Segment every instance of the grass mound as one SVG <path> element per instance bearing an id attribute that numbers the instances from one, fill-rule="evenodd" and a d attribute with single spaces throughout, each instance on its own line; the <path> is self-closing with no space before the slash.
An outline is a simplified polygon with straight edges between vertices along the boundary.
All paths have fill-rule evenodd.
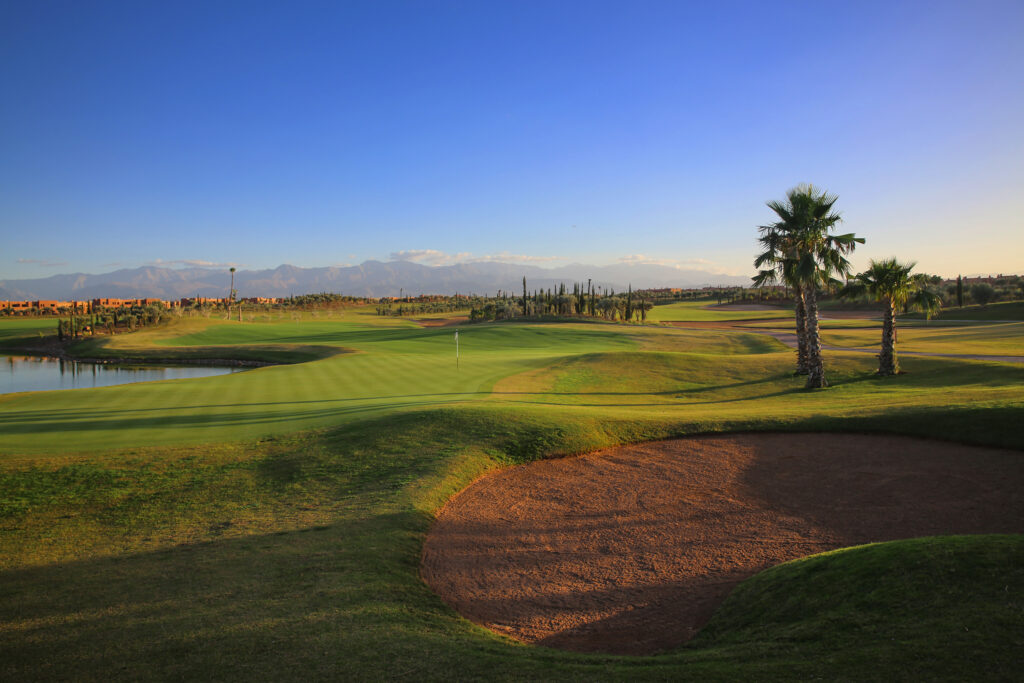
<path id="1" fill-rule="evenodd" d="M 773 659 L 793 657 L 817 663 L 821 671 L 804 671 L 800 674 L 831 676 L 837 671 L 872 671 L 887 678 L 946 678 L 952 672 L 974 669 L 981 677 L 1011 679 L 1019 675 L 1024 649 L 1024 535 L 989 535 L 921 538 L 860 546 L 802 558 L 768 569 L 739 585 L 690 647 L 741 650 L 749 657 L 752 647 Z"/>

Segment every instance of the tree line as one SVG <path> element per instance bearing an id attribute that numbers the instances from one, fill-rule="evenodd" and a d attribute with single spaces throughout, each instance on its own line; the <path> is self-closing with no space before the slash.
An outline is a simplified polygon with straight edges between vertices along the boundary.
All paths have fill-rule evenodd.
<path id="1" fill-rule="evenodd" d="M 633 292 L 631 285 L 625 293 L 617 293 L 612 289 L 596 287 L 590 279 L 586 284 L 574 282 L 571 292 L 563 282 L 556 288 L 529 290 L 527 280 L 524 276 L 521 295 L 514 295 L 508 292 L 500 292 L 493 300 L 484 300 L 470 309 L 470 319 L 482 321 L 521 318 L 563 318 L 567 317 L 594 318 L 612 321 L 646 321 L 647 314 L 654 305 L 653 298 L 641 292 Z"/>
<path id="2" fill-rule="evenodd" d="M 104 309 L 88 314 L 72 314 L 66 318 L 59 318 L 57 326 L 57 338 L 62 341 L 81 337 L 85 335 L 95 336 L 98 330 L 110 335 L 120 332 L 130 332 L 145 327 L 157 325 L 171 318 L 171 312 L 161 305 L 149 305 Z"/>

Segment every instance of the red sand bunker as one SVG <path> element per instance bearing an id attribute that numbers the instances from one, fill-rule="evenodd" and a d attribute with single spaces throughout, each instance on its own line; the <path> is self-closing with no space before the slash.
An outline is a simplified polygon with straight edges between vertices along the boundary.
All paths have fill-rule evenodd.
<path id="1" fill-rule="evenodd" d="M 606 450 L 579 457 L 544 461 L 495 472 L 479 479 L 445 505 L 425 544 L 421 569 L 424 580 L 452 607 L 472 621 L 522 641 L 571 650 L 645 655 L 678 646 L 693 637 L 738 582 L 769 566 L 809 554 L 869 542 L 941 534 L 1024 533 L 1024 453 L 909 438 L 842 434 L 748 434 L 688 438 Z"/>

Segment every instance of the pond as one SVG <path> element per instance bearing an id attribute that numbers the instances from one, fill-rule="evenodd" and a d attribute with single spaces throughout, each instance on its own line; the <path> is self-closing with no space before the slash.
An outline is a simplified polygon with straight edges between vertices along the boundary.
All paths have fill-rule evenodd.
<path id="1" fill-rule="evenodd" d="M 217 367 L 190 365 L 172 366 L 102 363 L 68 360 L 49 357 L 25 356 L 0 356 L 0 394 L 19 392 L 101 387 L 138 382 L 213 376 L 245 371 L 243 367 Z"/>

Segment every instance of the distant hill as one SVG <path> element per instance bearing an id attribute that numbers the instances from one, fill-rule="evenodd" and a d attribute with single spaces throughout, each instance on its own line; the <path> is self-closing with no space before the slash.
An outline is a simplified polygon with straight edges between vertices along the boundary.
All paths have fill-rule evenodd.
<path id="1" fill-rule="evenodd" d="M 557 287 L 561 283 L 586 282 L 589 277 L 596 286 L 624 290 L 629 284 L 634 288 L 667 287 L 700 287 L 710 285 L 748 285 L 748 277 L 719 275 L 697 270 L 682 270 L 670 267 L 646 264 L 599 266 L 576 264 L 551 269 L 494 262 L 481 262 L 431 267 L 407 261 L 368 261 L 356 266 L 309 268 L 282 265 L 274 269 L 235 272 L 235 285 L 240 296 L 285 296 L 326 291 L 355 296 L 397 296 L 403 291 L 407 294 L 447 294 L 462 293 L 493 294 L 499 290 L 519 292 L 525 275 L 529 289 Z M 177 269 L 148 266 L 93 275 L 81 273 L 58 275 L 45 278 L 0 281 L 0 299 L 44 299 L 81 300 L 102 297 L 128 298 L 153 297 L 168 299 L 195 296 L 227 297 L 230 286 L 230 274 L 224 269 L 193 268 Z"/>

